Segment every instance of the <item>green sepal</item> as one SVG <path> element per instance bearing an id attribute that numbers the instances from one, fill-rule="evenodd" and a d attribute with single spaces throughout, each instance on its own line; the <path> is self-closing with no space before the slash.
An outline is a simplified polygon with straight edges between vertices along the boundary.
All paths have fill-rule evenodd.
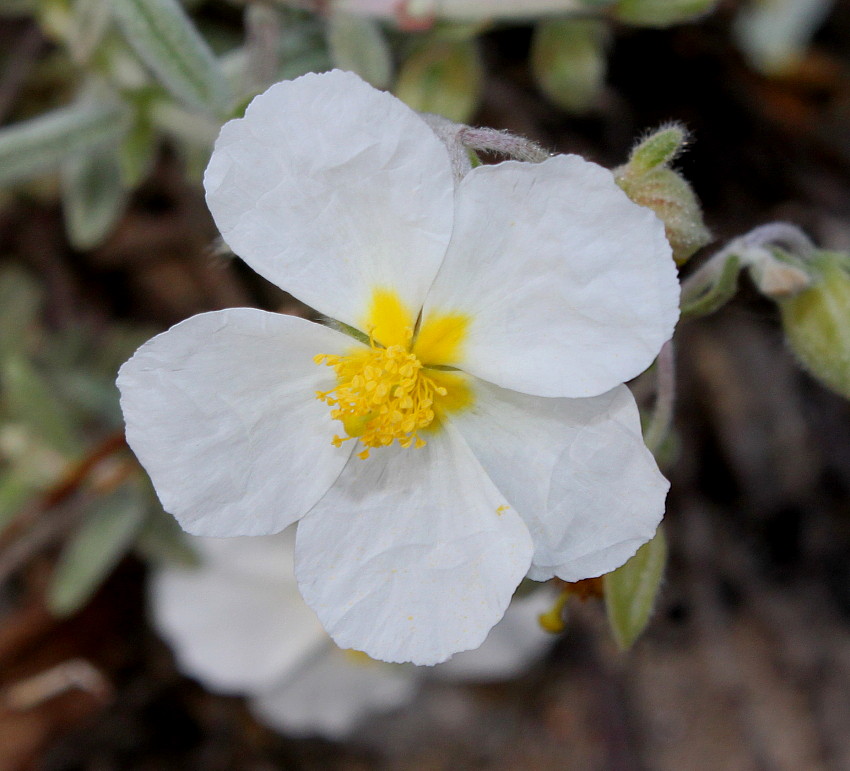
<path id="1" fill-rule="evenodd" d="M 846 398 L 850 398 L 850 257 L 846 253 L 818 252 L 806 265 L 814 279 L 812 286 L 793 296 L 779 301 L 783 327 L 789 345 L 803 367 L 824 384 Z"/>
<path id="2" fill-rule="evenodd" d="M 631 559 L 618 569 L 604 576 L 606 610 L 610 628 L 619 647 L 624 650 L 629 649 L 647 626 L 652 613 L 665 570 L 667 555 L 666 537 L 660 525 L 653 539 L 643 545 Z"/>
<path id="3" fill-rule="evenodd" d="M 698 287 L 696 296 L 690 297 L 683 294 L 680 318 L 683 320 L 705 316 L 714 312 L 731 300 L 737 292 L 739 275 L 741 271 L 741 261 L 736 255 L 731 255 L 725 262 L 722 268 L 709 283 L 702 287 Z"/>

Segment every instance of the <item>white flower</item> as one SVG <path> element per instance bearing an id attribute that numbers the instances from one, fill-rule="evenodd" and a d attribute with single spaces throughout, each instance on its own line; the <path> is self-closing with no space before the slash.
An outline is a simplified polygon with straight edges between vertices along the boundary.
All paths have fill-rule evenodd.
<path id="1" fill-rule="evenodd" d="M 144 344 L 118 374 L 129 443 L 150 475 L 164 506 L 191 533 L 212 536 L 272 534 L 297 521 L 296 573 L 302 594 L 337 644 L 386 660 L 432 664 L 479 645 L 504 612 L 522 576 L 576 580 L 616 569 L 652 536 L 663 513 L 667 484 L 643 444 L 636 405 L 624 382 L 646 369 L 672 332 L 678 313 L 678 283 L 662 223 L 619 191 L 609 171 L 575 156 L 556 156 L 539 164 L 508 162 L 474 169 L 455 187 L 447 151 L 421 118 L 392 96 L 375 90 L 352 74 L 336 71 L 277 84 L 251 103 L 244 118 L 224 125 L 205 176 L 208 204 L 227 244 L 253 268 L 321 313 L 360 331 L 363 343 L 329 326 L 252 309 L 232 309 L 194 316 Z"/>
<path id="2" fill-rule="evenodd" d="M 278 730 L 300 735 L 320 734 L 337 740 L 349 735 L 368 714 L 388 711 L 412 700 L 421 681 L 417 668 L 384 664 L 341 650 L 331 642 L 313 613 L 300 598 L 293 573 L 294 533 L 291 528 L 277 536 L 223 539 L 193 538 L 193 543 L 203 558 L 199 569 L 170 567 L 157 570 L 151 580 L 150 604 L 155 625 L 172 647 L 181 670 L 217 692 L 249 696 L 249 705 L 259 718 Z M 514 602 L 479 650 L 463 653 L 430 671 L 444 678 L 480 682 L 514 677 L 538 658 L 554 638 L 537 627 L 536 617 L 553 602 L 550 592 L 541 590 Z"/>

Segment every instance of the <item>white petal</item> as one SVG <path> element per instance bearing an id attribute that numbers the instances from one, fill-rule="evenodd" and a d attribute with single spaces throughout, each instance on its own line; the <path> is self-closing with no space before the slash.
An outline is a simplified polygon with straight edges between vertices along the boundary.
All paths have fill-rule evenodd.
<path id="1" fill-rule="evenodd" d="M 340 353 L 352 340 L 338 332 L 298 318 L 251 309 L 232 309 L 194 316 L 144 344 L 120 370 L 118 380 L 128 442 L 151 477 L 162 504 L 189 533 L 212 536 L 275 534 L 303 515 L 324 494 L 342 470 L 351 449 L 330 444 L 338 425 L 330 419 L 329 408 L 315 398 L 315 391 L 334 387 L 333 372 L 311 361 L 316 353 Z"/>
<path id="2" fill-rule="evenodd" d="M 503 618 L 491 631 L 484 643 L 477 649 L 456 654 L 450 660 L 436 666 L 433 671 L 435 676 L 449 680 L 477 682 L 482 683 L 518 677 L 546 652 L 557 638 L 551 633 L 544 631 L 538 620 L 540 615 L 550 610 L 555 599 L 555 594 L 544 587 L 522 597 L 514 597 Z"/>
<path id="3" fill-rule="evenodd" d="M 222 129 L 205 175 L 206 201 L 227 244 L 257 272 L 320 311 L 355 327 L 359 326 L 374 288 L 394 289 L 415 316 L 436 273 L 450 238 L 453 214 L 453 178 L 446 149 L 424 121 L 394 96 L 376 90 L 351 73 L 335 71 L 276 84 L 252 101 L 243 119 L 230 121 Z"/>
<path id="4" fill-rule="evenodd" d="M 150 600 L 155 626 L 172 647 L 181 670 L 215 691 L 242 693 L 268 689 L 271 683 L 281 681 L 300 669 L 316 650 L 323 649 L 329 641 L 314 613 L 305 605 L 298 592 L 292 569 L 293 532 L 267 537 L 218 539 L 194 538 L 191 543 L 201 552 L 203 563 L 199 569 L 166 568 L 156 571 L 152 578 Z"/>
<path id="5" fill-rule="evenodd" d="M 523 517 L 534 539 L 535 551 L 529 577 L 543 581 L 555 575 L 571 582 L 599 575 L 620 566 L 652 537 L 662 517 L 669 483 L 660 473 L 654 459 L 643 442 L 637 408 L 629 390 L 623 385 L 601 396 L 584 399 L 553 399 L 529 396 L 481 382 L 475 384 L 476 403 L 453 417 L 453 422 L 495 484 Z"/>
<path id="6" fill-rule="evenodd" d="M 295 736 L 322 736 L 329 739 L 340 740 L 347 738 L 361 722 L 371 714 L 386 712 L 405 704 L 413 698 L 418 686 L 416 674 L 408 668 L 374 661 L 357 661 L 328 641 L 330 648 L 307 664 L 289 681 L 271 691 L 256 695 L 251 701 L 252 709 L 262 721 L 279 730 Z"/>
<path id="7" fill-rule="evenodd" d="M 537 165 L 511 162 L 476 168 L 459 184 L 454 232 L 448 253 L 426 301 L 424 319 L 429 312 L 462 313 L 471 319 L 461 368 L 498 385 L 538 396 L 585 397 L 602 393 L 644 371 L 670 336 L 678 316 L 679 285 L 662 224 L 650 210 L 634 205 L 618 187 L 609 171 L 575 156 L 557 156 Z"/>
<path id="8" fill-rule="evenodd" d="M 296 574 L 303 596 L 340 647 L 362 650 L 375 659 L 433 665 L 454 653 L 478 646 L 505 611 L 513 591 L 529 567 L 532 545 L 526 528 L 513 510 L 497 511 L 505 502 L 458 436 L 448 427 L 430 436 L 424 449 L 383 448 L 364 462 L 354 456 L 332 489 L 299 524 L 296 545 Z"/>

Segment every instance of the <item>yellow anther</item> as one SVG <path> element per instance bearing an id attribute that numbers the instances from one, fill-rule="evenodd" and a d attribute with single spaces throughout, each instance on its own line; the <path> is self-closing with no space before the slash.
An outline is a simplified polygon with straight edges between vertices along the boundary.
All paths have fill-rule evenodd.
<path id="1" fill-rule="evenodd" d="M 348 438 L 357 437 L 366 448 L 357 455 L 364 459 L 369 458 L 369 448 L 388 446 L 396 441 L 403 447 L 423 447 L 426 442 L 417 433 L 429 427 L 436 419 L 435 402 L 448 395 L 448 390 L 438 382 L 440 373 L 426 369 L 408 348 L 397 344 L 384 347 L 370 339 L 370 347 L 345 356 L 321 354 L 314 357 L 314 362 L 332 367 L 337 377 L 337 386 L 329 391 L 316 391 L 316 398 L 333 407 L 331 417 L 342 422 Z M 406 330 L 404 337 L 409 345 L 413 338 L 412 330 Z M 333 441 L 334 446 L 340 446 L 345 439 L 335 436 Z"/>

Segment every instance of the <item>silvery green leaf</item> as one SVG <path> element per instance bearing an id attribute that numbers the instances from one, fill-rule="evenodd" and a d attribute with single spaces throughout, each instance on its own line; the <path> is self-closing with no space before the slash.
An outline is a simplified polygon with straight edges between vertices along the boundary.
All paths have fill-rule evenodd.
<path id="1" fill-rule="evenodd" d="M 667 547 L 663 529 L 659 527 L 654 538 L 642 546 L 632 558 L 622 566 L 604 577 L 606 606 L 609 623 L 618 645 L 623 649 L 629 649 L 648 623 L 663 576 L 666 563 Z"/>
<path id="2" fill-rule="evenodd" d="M 74 435 L 73 421 L 60 404 L 47 381 L 22 357 L 15 356 L 8 359 L 2 363 L 2 390 L 8 412 L 13 419 L 23 423 L 53 449 L 65 455 L 75 455 L 79 449 L 79 445 Z"/>
<path id="3" fill-rule="evenodd" d="M 83 522 L 64 549 L 56 566 L 47 594 L 48 608 L 57 616 L 67 616 L 74 612 L 86 602 L 102 583 L 130 546 L 143 521 L 146 504 L 143 493 L 137 485 L 127 484 L 92 504 Z"/>
<path id="4" fill-rule="evenodd" d="M 144 180 L 153 165 L 158 147 L 156 133 L 150 121 L 140 116 L 125 136 L 119 148 L 119 162 L 122 180 L 125 187 L 132 190 Z"/>
<path id="5" fill-rule="evenodd" d="M 192 107 L 199 108 L 223 117 L 227 111 L 229 98 L 224 77 L 212 51 L 176 0 L 112 0 L 113 12 L 128 42 L 166 89 L 179 100 Z"/>
<path id="6" fill-rule="evenodd" d="M 123 184 L 117 147 L 106 146 L 70 156 L 63 162 L 61 172 L 61 183 L 65 228 L 70 242 L 76 249 L 85 250 L 98 245 L 110 234 L 125 208 L 128 196 Z"/>
<path id="7" fill-rule="evenodd" d="M 385 88 L 389 85 L 392 75 L 392 58 L 390 50 L 380 25 L 372 19 L 343 13 L 331 13 L 327 25 L 327 38 L 331 59 L 335 67 L 352 71 L 377 88 Z"/>
<path id="8" fill-rule="evenodd" d="M 67 42 L 70 53 L 76 63 L 87 63 L 106 32 L 111 18 L 110 7 L 110 0 L 76 0 L 72 7 L 72 21 Z"/>
<path id="9" fill-rule="evenodd" d="M 63 159 L 75 153 L 84 152 L 110 142 L 116 142 L 126 128 L 127 112 L 120 104 L 86 100 L 41 116 L 0 129 L 0 185 L 22 180 L 57 167 Z"/>
<path id="10" fill-rule="evenodd" d="M 157 501 L 153 510 L 148 516 L 138 535 L 134 548 L 145 560 L 161 564 L 195 567 L 200 564 L 199 556 L 190 544 L 188 539 L 174 518 L 163 511 Z"/>

